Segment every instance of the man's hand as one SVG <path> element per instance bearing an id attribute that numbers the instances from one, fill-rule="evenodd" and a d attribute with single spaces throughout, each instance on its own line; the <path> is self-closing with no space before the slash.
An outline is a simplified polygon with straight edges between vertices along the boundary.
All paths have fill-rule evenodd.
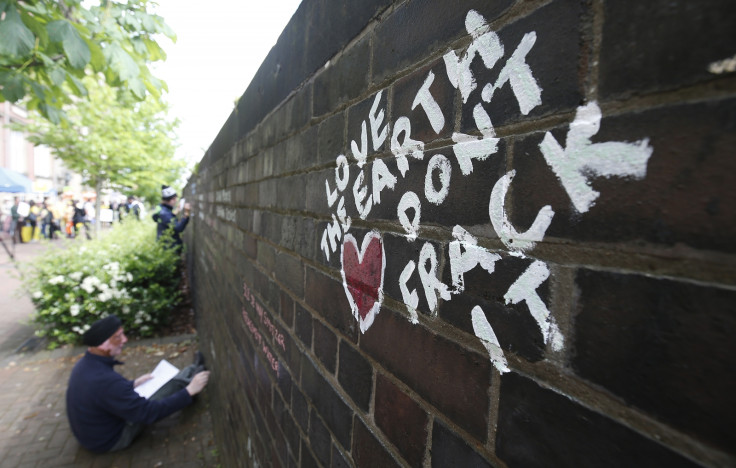
<path id="1" fill-rule="evenodd" d="M 186 389 L 190 396 L 193 396 L 201 392 L 203 388 L 207 385 L 210 373 L 210 371 L 203 371 L 196 374 L 187 386 Z"/>
<path id="2" fill-rule="evenodd" d="M 152 379 L 153 379 L 153 375 L 149 373 L 147 374 L 142 375 L 134 380 L 134 388 Z"/>
<path id="3" fill-rule="evenodd" d="M 183 212 L 185 217 L 190 217 L 191 207 L 190 203 L 185 203 L 183 207 Z"/>

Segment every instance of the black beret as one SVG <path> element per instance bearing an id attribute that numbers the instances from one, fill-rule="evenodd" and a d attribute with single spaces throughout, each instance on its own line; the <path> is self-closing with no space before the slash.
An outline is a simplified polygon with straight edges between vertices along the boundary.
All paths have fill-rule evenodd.
<path id="1" fill-rule="evenodd" d="M 122 325 L 122 323 L 118 317 L 114 315 L 110 315 L 93 323 L 89 329 L 82 335 L 82 340 L 85 345 L 93 347 L 99 346 L 112 336 Z"/>

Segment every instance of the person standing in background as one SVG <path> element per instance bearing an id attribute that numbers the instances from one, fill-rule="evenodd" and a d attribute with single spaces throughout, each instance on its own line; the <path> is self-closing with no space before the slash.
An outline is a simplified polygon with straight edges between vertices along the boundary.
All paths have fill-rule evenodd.
<path id="1" fill-rule="evenodd" d="M 73 203 L 74 210 L 72 220 L 74 231 L 74 237 L 77 237 L 79 232 L 79 225 L 81 224 L 84 228 L 85 234 L 88 240 L 92 238 L 89 233 L 89 228 L 88 221 L 86 217 L 86 213 L 84 205 L 82 202 Z"/>
<path id="2" fill-rule="evenodd" d="M 127 203 L 125 206 L 126 216 L 132 216 L 135 220 L 140 220 L 140 216 L 141 212 L 140 205 L 133 196 L 128 196 Z"/>
<path id="3" fill-rule="evenodd" d="M 180 236 L 188 224 L 190 215 L 190 204 L 184 203 L 182 217 L 180 220 L 173 211 L 178 199 L 175 189 L 162 184 L 162 200 L 157 211 L 153 214 L 153 218 L 157 225 L 157 241 L 167 230 L 172 229 L 171 238 L 171 242 L 166 246 L 171 246 L 179 252 L 181 252 L 183 243 Z"/>
<path id="4" fill-rule="evenodd" d="M 52 215 L 49 206 L 48 198 L 44 198 L 40 206 L 40 210 L 39 214 L 41 225 L 41 236 L 45 239 L 50 239 L 50 228 L 52 220 Z"/>
<path id="5" fill-rule="evenodd" d="M 28 223 L 31 229 L 30 242 L 37 242 L 36 236 L 37 232 L 36 233 L 40 211 L 39 207 L 34 200 L 30 200 L 30 210 L 29 214 L 27 218 Z"/>
<path id="6" fill-rule="evenodd" d="M 13 241 L 19 243 L 23 243 L 21 232 L 23 220 L 18 211 L 19 205 L 19 197 L 15 196 L 14 199 L 14 203 L 11 209 L 11 226 L 10 231 L 13 237 Z"/>

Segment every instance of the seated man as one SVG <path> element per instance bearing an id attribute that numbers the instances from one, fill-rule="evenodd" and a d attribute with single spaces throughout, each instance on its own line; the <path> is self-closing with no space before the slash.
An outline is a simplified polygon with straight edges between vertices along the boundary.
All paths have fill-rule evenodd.
<path id="1" fill-rule="evenodd" d="M 73 433 L 81 445 L 94 452 L 108 452 L 127 448 L 147 424 L 151 424 L 193 403 L 192 397 L 200 392 L 208 383 L 209 371 L 204 371 L 202 355 L 198 352 L 196 362 L 183 370 L 148 399 L 139 396 L 133 388 L 151 379 L 150 373 L 131 381 L 126 379 L 113 370 L 113 366 L 122 363 L 116 360 L 127 340 L 120 320 L 113 314 L 94 323 L 83 335 L 83 343 L 89 346 L 87 352 L 75 365 L 70 376 L 66 398 L 68 419 Z"/>

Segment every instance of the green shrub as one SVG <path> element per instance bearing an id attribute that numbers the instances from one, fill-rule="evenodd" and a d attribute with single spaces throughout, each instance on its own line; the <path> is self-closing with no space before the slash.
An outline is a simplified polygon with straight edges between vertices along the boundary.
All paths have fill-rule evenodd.
<path id="1" fill-rule="evenodd" d="M 151 220 L 131 221 L 117 224 L 108 231 L 103 231 L 99 238 L 91 241 L 72 240 L 59 249 L 53 248 L 35 260 L 24 274 L 26 285 L 36 309 L 34 320 L 40 327 L 35 334 L 49 338 L 51 348 L 63 343 L 79 343 L 83 334 L 95 320 L 114 313 L 121 319 L 127 333 L 143 337 L 153 335 L 159 327 L 168 323 L 169 313 L 180 302 L 180 283 L 179 255 L 171 249 L 165 249 L 161 242 L 156 242 L 155 225 Z"/>

